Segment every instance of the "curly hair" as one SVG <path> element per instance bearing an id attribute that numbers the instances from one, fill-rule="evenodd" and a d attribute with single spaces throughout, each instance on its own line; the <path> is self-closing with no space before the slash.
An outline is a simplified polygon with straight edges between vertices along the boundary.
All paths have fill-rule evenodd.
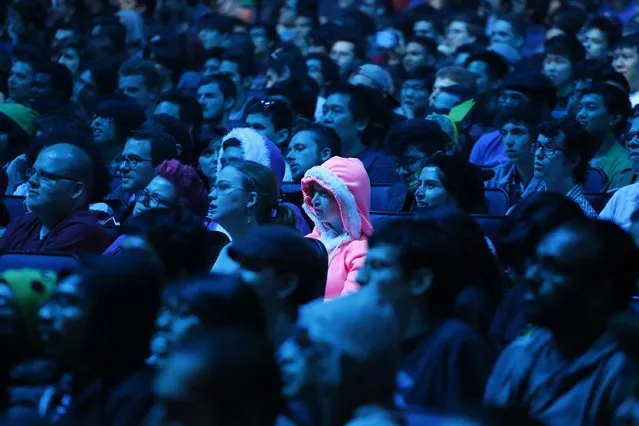
<path id="1" fill-rule="evenodd" d="M 173 159 L 164 161 L 156 168 L 157 175 L 171 182 L 178 195 L 178 204 L 191 212 L 202 216 L 206 215 L 208 208 L 208 194 L 204 184 L 196 171 L 192 166 L 182 164 L 177 160 Z"/>

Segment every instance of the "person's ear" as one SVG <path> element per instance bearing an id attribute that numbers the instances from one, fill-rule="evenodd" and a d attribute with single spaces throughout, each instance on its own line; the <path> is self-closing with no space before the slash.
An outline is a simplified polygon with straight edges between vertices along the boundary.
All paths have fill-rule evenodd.
<path id="1" fill-rule="evenodd" d="M 619 114 L 612 114 L 608 122 L 609 126 L 614 128 L 615 127 L 622 121 L 622 116 Z"/>
<path id="2" fill-rule="evenodd" d="M 282 74 L 278 75 L 278 82 L 280 81 L 284 81 L 290 79 L 292 74 L 291 70 L 289 66 L 285 66 L 283 71 Z"/>
<path id="3" fill-rule="evenodd" d="M 414 273 L 412 278 L 409 283 L 410 287 L 411 294 L 417 296 L 421 296 L 427 293 L 431 287 L 434 279 L 434 275 L 431 268 L 425 267 Z"/>
<path id="4" fill-rule="evenodd" d="M 231 97 L 229 97 L 224 100 L 224 110 L 229 111 L 233 108 L 235 103 L 235 99 Z"/>
<path id="5" fill-rule="evenodd" d="M 248 192 L 247 195 L 246 207 L 249 208 L 250 208 L 256 205 L 257 201 L 257 193 L 255 192 Z"/>
<path id="6" fill-rule="evenodd" d="M 243 78 L 242 77 L 241 83 L 244 87 L 245 89 L 249 89 L 251 86 L 254 79 L 252 76 L 247 76 Z"/>
<path id="7" fill-rule="evenodd" d="M 284 275 L 279 275 L 277 281 L 277 294 L 280 299 L 285 299 L 292 295 L 297 289 L 299 285 L 299 279 L 293 274 L 286 274 Z"/>
<path id="8" fill-rule="evenodd" d="M 368 124 L 368 118 L 362 118 L 356 122 L 356 125 L 358 132 L 363 132 L 366 128 Z"/>
<path id="9" fill-rule="evenodd" d="M 319 157 L 322 163 L 326 161 L 333 156 L 331 149 L 327 147 L 325 147 L 319 151 Z"/>
<path id="10" fill-rule="evenodd" d="M 86 191 L 86 187 L 85 183 L 81 182 L 75 182 L 72 188 L 71 197 L 74 201 L 80 198 Z"/>
<path id="11" fill-rule="evenodd" d="M 177 156 L 180 157 L 182 156 L 183 149 L 183 145 L 177 142 L 176 147 Z"/>
<path id="12" fill-rule="evenodd" d="M 282 129 L 276 132 L 277 136 L 277 141 L 273 141 L 279 146 L 284 146 L 289 137 L 290 132 L 289 129 Z"/>

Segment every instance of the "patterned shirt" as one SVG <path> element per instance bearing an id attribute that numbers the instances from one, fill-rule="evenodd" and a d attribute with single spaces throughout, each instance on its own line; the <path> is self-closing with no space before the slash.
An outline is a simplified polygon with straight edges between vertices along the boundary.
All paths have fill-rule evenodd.
<path id="1" fill-rule="evenodd" d="M 579 184 L 577 184 L 564 195 L 579 205 L 583 212 L 590 218 L 597 218 L 597 213 L 585 197 L 583 193 L 583 187 Z M 537 192 L 543 192 L 547 191 L 546 184 L 541 180 L 534 177 L 522 195 L 522 198 Z M 506 213 L 510 215 L 512 208 Z"/>

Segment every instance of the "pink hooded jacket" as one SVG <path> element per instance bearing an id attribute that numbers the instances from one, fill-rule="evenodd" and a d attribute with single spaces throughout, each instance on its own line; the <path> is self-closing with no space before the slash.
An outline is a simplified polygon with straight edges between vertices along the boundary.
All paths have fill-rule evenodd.
<path id="1" fill-rule="evenodd" d="M 319 240 L 326 246 L 329 256 L 329 264 L 325 298 L 329 299 L 357 291 L 360 287 L 355 281 L 357 272 L 364 263 L 368 245 L 367 241 L 373 232 L 370 216 L 370 180 L 362 162 L 354 158 L 332 157 L 320 166 L 313 167 L 307 171 L 301 183 L 304 200 L 303 208 L 315 224 L 313 231 L 307 237 Z M 332 194 L 338 205 L 345 233 L 339 234 L 319 221 L 312 205 L 313 183 L 317 183 Z"/>

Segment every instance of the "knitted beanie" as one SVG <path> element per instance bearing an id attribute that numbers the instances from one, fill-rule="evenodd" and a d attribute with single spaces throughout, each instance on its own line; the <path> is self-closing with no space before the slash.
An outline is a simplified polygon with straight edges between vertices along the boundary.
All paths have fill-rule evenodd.
<path id="1" fill-rule="evenodd" d="M 36 121 L 40 115 L 37 112 L 29 108 L 19 104 L 13 104 L 5 103 L 0 105 L 0 113 L 5 115 L 25 132 L 30 139 L 36 134 Z"/>

